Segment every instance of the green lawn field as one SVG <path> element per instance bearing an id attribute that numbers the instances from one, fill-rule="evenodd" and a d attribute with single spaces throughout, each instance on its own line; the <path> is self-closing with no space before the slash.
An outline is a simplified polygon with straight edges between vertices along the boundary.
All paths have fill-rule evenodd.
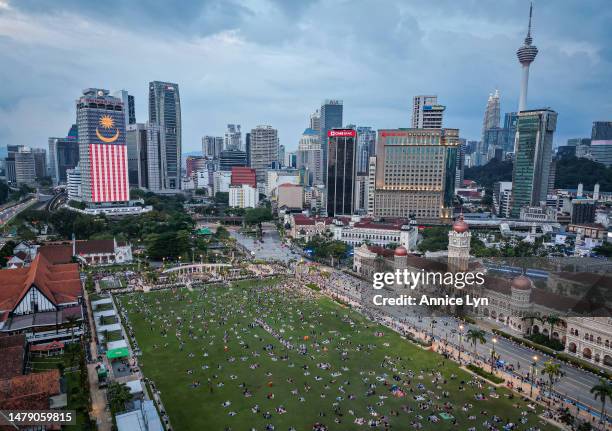
<path id="1" fill-rule="evenodd" d="M 140 359 L 143 373 L 156 383 L 175 430 L 312 430 L 315 423 L 323 424 L 330 430 L 386 429 L 411 430 L 422 424 L 422 429 L 450 430 L 487 429 L 484 422 L 489 421 L 500 430 L 508 421 L 517 424 L 517 430 L 550 429 L 518 398 L 509 399 L 509 392 L 501 388 L 496 390 L 476 379 L 436 353 L 423 350 L 388 329 L 371 323 L 359 314 L 328 299 L 308 297 L 298 292 L 279 288 L 276 280 L 236 283 L 231 287 L 213 286 L 199 289 L 130 294 L 118 297 L 120 306 L 128 311 L 129 319 L 143 354 Z M 291 345 L 284 347 L 281 339 Z M 481 393 L 485 399 L 475 399 Z"/>

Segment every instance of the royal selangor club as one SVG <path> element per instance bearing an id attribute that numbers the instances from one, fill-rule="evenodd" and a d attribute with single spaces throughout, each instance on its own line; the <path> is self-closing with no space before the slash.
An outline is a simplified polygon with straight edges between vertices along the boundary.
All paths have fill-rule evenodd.
<path id="1" fill-rule="evenodd" d="M 55 14 L 11 0 L 0 0 L 0 21 L 8 19 L 0 54 L 26 58 L 46 39 L 39 76 L 9 77 L 0 129 L 0 429 L 136 431 L 209 430 L 490 430 L 612 430 L 607 409 L 612 402 L 612 126 L 610 106 L 599 106 L 592 119 L 593 91 L 609 95 L 607 54 L 588 38 L 603 26 L 604 6 L 587 26 L 567 26 L 567 15 L 591 15 L 591 6 L 521 4 L 503 1 L 506 24 L 469 5 L 381 4 L 365 25 L 390 29 L 394 36 L 408 39 L 405 21 L 420 31 L 404 53 L 394 40 L 385 50 L 364 42 L 364 34 L 340 36 L 320 18 L 340 9 L 357 17 L 363 6 L 326 1 L 310 21 L 311 8 L 243 3 L 228 15 L 221 5 L 196 10 L 182 3 L 180 20 L 169 10 L 162 26 L 141 7 L 128 32 L 123 20 L 130 6 L 116 12 L 114 27 L 91 21 L 97 12 L 59 4 Z M 133 52 L 119 74 L 100 54 L 94 74 L 80 45 L 99 46 L 102 33 L 112 39 L 99 53 L 115 47 L 115 38 Z M 441 59 L 456 66 L 451 90 L 445 70 L 403 74 L 417 54 L 434 69 Z M 317 55 L 332 34 L 339 62 L 322 65 Z M 296 24 L 291 37 L 273 23 L 290 12 Z M 572 86 L 584 63 L 596 71 L 578 87 Z M 441 16 L 436 36 L 422 26 L 428 16 Z M 49 25 L 60 16 L 75 34 L 56 40 L 65 30 Z M 466 47 L 471 49 L 469 70 L 455 59 Z M 68 72 L 52 58 L 79 58 Z M 265 9 L 267 26 L 249 25 Z M 389 37 L 374 31 L 367 40 L 377 44 Z M 309 75 L 307 97 L 300 93 L 305 69 Z M 298 37 L 317 21 L 317 36 Z M 59 78 L 64 86 L 61 93 L 45 83 Z M 369 51 L 376 52 L 376 71 L 369 68 Z M 200 30 L 186 42 L 196 16 Z M 271 42 L 265 26 L 278 33 Z M 247 60 L 249 73 L 237 72 Z M 163 26 L 163 43 L 154 35 Z M 564 40 L 552 38 L 562 27 Z M 184 34 L 174 34 L 177 19 Z"/>

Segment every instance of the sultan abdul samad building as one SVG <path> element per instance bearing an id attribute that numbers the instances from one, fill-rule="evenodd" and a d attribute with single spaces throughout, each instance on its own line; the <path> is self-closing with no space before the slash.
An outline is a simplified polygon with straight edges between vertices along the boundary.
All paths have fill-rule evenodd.
<path id="1" fill-rule="evenodd" d="M 552 328 L 551 337 L 563 343 L 566 352 L 598 365 L 612 368 L 612 320 L 609 306 L 599 292 L 612 290 L 612 278 L 601 274 L 573 272 L 550 272 L 544 285 L 536 285 L 533 280 L 523 275 L 510 279 L 488 273 L 485 267 L 475 259 L 470 259 L 470 249 L 471 233 L 468 225 L 461 216 L 453 225 L 448 234 L 448 256 L 445 262 L 410 254 L 403 245 L 394 250 L 364 245 L 355 249 L 353 271 L 371 280 L 375 272 L 388 272 L 407 269 L 412 272 L 445 272 L 468 271 L 485 273 L 483 285 L 464 289 L 461 293 L 476 297 L 488 298 L 489 305 L 463 310 L 473 316 L 484 319 L 506 331 L 525 336 L 536 333 L 551 334 L 550 325 L 539 320 L 549 316 L 559 316 L 562 320 Z M 423 293 L 451 293 L 452 286 L 421 285 L 416 287 Z"/>

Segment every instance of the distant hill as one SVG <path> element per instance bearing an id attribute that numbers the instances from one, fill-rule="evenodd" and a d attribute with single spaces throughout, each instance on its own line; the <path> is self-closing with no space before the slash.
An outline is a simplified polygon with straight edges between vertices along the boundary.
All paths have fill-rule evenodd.
<path id="1" fill-rule="evenodd" d="M 464 174 L 464 178 L 475 181 L 480 185 L 488 189 L 492 188 L 493 183 L 500 181 L 512 181 L 512 175 L 513 163 L 510 161 L 500 161 L 493 159 L 488 164 L 481 166 L 469 168 L 466 168 Z"/>
<path id="2" fill-rule="evenodd" d="M 585 190 L 593 190 L 594 184 L 599 182 L 601 191 L 612 191 L 612 169 L 600 163 L 587 159 L 571 157 L 558 160 L 557 165 L 555 187 L 573 189 L 577 188 L 578 183 L 582 182 Z M 512 181 L 512 175 L 513 163 L 510 161 L 502 161 L 492 160 L 486 165 L 475 167 L 465 169 L 464 178 L 472 180 L 487 188 L 491 188 L 494 182 L 501 181 Z"/>

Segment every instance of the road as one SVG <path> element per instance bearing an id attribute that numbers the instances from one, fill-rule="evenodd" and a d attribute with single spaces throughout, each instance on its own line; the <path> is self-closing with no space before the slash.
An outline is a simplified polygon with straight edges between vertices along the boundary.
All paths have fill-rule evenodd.
<path id="1" fill-rule="evenodd" d="M 446 341 L 471 353 L 474 351 L 474 346 L 466 341 L 465 335 L 470 328 L 479 328 L 485 330 L 487 343 L 483 344 L 477 344 L 476 349 L 478 356 L 484 361 L 490 362 L 493 347 L 497 356 L 508 365 L 513 365 L 515 372 L 527 378 L 534 356 L 537 356 L 536 367 L 536 378 L 542 378 L 548 383 L 548 376 L 542 376 L 539 370 L 543 368 L 543 363 L 552 358 L 540 352 L 495 335 L 483 326 L 467 325 L 453 317 L 443 316 L 431 316 L 431 311 L 419 306 L 385 306 L 384 310 L 389 316 L 409 324 L 431 334 L 432 330 L 432 320 L 435 322 L 433 326 L 433 335 L 435 339 Z M 593 399 L 590 389 L 599 381 L 599 377 L 589 372 L 574 367 L 559 361 L 555 361 L 560 363 L 563 375 L 554 385 L 554 390 L 560 394 L 588 406 L 592 409 L 598 411 L 601 404 Z M 352 276 L 354 288 L 349 291 L 343 290 L 338 293 L 347 293 L 356 300 L 360 300 L 359 287 L 369 289 L 373 288 L 367 283 Z M 398 291 L 394 294 L 406 293 Z M 463 330 L 458 329 L 463 324 Z"/>
<path id="2" fill-rule="evenodd" d="M 265 223 L 262 228 L 264 233 L 263 238 L 263 243 L 253 238 L 240 233 L 236 229 L 229 228 L 230 234 L 241 245 L 251 251 L 256 259 L 273 260 L 287 262 L 292 259 L 297 260 L 300 256 L 292 252 L 290 248 L 283 244 L 276 228 L 273 224 Z"/>
<path id="3" fill-rule="evenodd" d="M 6 208 L 0 211 L 0 226 L 4 225 L 11 221 L 14 217 L 35 203 L 37 199 L 34 195 L 32 197 L 25 201 L 12 206 Z"/>
<path id="4" fill-rule="evenodd" d="M 463 323 L 452 317 L 431 317 L 431 311 L 419 306 L 386 306 L 385 311 L 394 318 L 431 333 L 431 321 L 435 319 L 434 332 L 434 338 L 444 340 L 457 346 L 462 345 L 464 350 L 473 352 L 474 346 L 468 344 L 464 336 L 470 328 L 475 326 L 466 325 L 463 329 L 463 335 L 460 343 L 459 326 Z M 515 343 L 509 340 L 496 336 L 488 329 L 478 326 L 481 329 L 485 329 L 487 342 L 476 346 L 477 355 L 489 362 L 493 345 L 496 353 L 508 365 L 513 365 L 515 372 L 526 377 L 530 370 L 534 355 L 538 357 L 536 364 L 536 378 L 544 377 L 547 382 L 549 376 L 542 376 L 538 370 L 542 369 L 543 363 L 551 358 L 543 353 Z M 590 393 L 590 389 L 599 381 L 599 377 L 591 373 L 560 362 L 564 374 L 554 386 L 555 391 L 561 394 L 588 406 L 594 410 L 599 410 L 600 406 Z M 286 261 L 300 257 L 282 244 L 274 226 L 266 226 L 263 245 L 250 238 L 235 231 L 230 234 L 242 245 L 255 253 L 255 258 L 264 259 L 273 259 Z M 344 294 L 348 293 L 358 301 L 361 299 L 360 288 L 372 289 L 371 284 L 345 274 L 345 276 L 351 278 L 352 291 L 348 292 L 344 289 L 338 292 Z M 491 342 L 494 337 L 498 342 Z"/>

